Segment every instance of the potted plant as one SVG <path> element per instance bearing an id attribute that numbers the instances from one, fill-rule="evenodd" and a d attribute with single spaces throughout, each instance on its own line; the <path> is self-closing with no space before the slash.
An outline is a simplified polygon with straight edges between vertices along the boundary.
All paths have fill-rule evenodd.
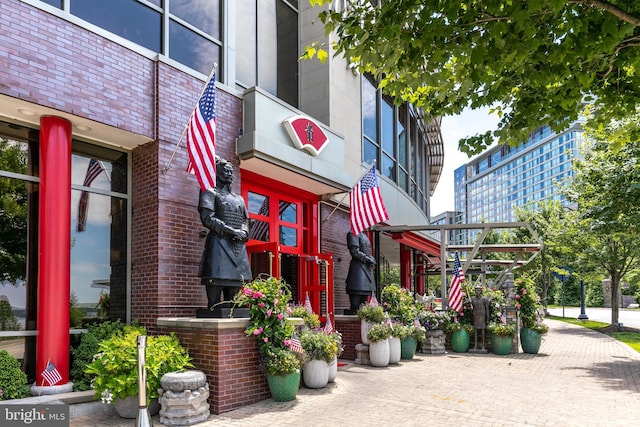
<path id="1" fill-rule="evenodd" d="M 302 305 L 296 305 L 291 307 L 289 313 L 289 317 L 301 318 L 304 323 L 304 328 L 311 329 L 317 329 L 320 325 L 320 319 L 318 315 L 312 312 L 310 312 Z"/>
<path id="2" fill-rule="evenodd" d="M 337 332 L 338 331 L 334 331 L 327 334 L 330 338 L 335 344 L 338 350 L 336 354 L 334 355 L 333 359 L 329 364 L 329 375 L 328 382 L 330 383 L 334 381 L 337 376 L 338 361 L 338 357 L 341 355 L 344 350 L 342 337 L 341 333 Z"/>
<path id="3" fill-rule="evenodd" d="M 425 330 L 419 323 L 416 318 L 414 324 L 405 327 L 405 336 L 401 340 L 401 359 L 411 360 L 414 356 L 416 351 L 418 342 L 422 342 L 425 338 Z"/>
<path id="4" fill-rule="evenodd" d="M 470 343 L 470 335 L 473 331 L 473 326 L 467 322 L 462 320 L 465 317 L 454 311 L 451 317 L 451 322 L 448 323 L 446 330 L 450 337 L 451 347 L 454 352 L 463 353 L 468 351 Z"/>
<path id="5" fill-rule="evenodd" d="M 445 343 L 446 337 L 444 332 L 450 322 L 450 317 L 449 313 L 445 311 L 423 310 L 418 313 L 418 320 L 420 324 L 425 330 L 425 338 L 422 343 L 422 352 L 432 354 L 445 354 Z"/>
<path id="6" fill-rule="evenodd" d="M 372 366 L 383 367 L 389 364 L 390 351 L 389 344 L 389 338 L 391 335 L 391 326 L 384 323 L 375 323 L 370 326 L 367 335 L 369 342 L 369 357 Z"/>
<path id="7" fill-rule="evenodd" d="M 498 355 L 506 355 L 511 351 L 512 341 L 515 334 L 515 327 L 509 324 L 498 322 L 492 322 L 487 326 L 487 330 L 491 333 L 491 344 L 493 352 Z"/>
<path id="8" fill-rule="evenodd" d="M 249 323 L 244 333 L 249 337 L 256 337 L 260 355 L 261 367 L 267 378 L 267 382 L 273 398 L 278 401 L 286 401 L 295 399 L 300 381 L 301 354 L 296 351 L 292 341 L 294 330 L 293 324 L 288 320 L 287 315 L 290 310 L 288 304 L 292 295 L 284 282 L 275 277 L 256 278 L 253 282 L 244 285 L 236 295 L 233 301 L 235 306 L 249 307 Z M 288 388 L 281 391 L 280 386 Z"/>
<path id="9" fill-rule="evenodd" d="M 415 301 L 412 294 L 408 289 L 402 288 L 397 285 L 388 285 L 382 289 L 381 296 L 382 304 L 391 319 L 399 322 L 404 325 L 411 325 L 418 313 Z"/>
<path id="10" fill-rule="evenodd" d="M 321 330 L 307 330 L 301 333 L 300 338 L 301 345 L 305 352 L 306 360 L 304 363 L 302 371 L 304 384 L 310 388 L 321 388 L 327 386 L 329 375 L 329 365 L 337 354 L 339 350 L 337 343 L 331 335 L 325 333 Z"/>
<path id="11" fill-rule="evenodd" d="M 368 330 L 371 325 L 375 323 L 383 322 L 386 318 L 383 308 L 379 305 L 375 305 L 365 304 L 360 307 L 356 315 L 361 319 L 361 339 L 363 344 L 369 344 L 369 341 L 367 337 Z"/>
<path id="12" fill-rule="evenodd" d="M 95 355 L 93 361 L 86 366 L 85 372 L 93 377 L 92 384 L 96 397 L 100 397 L 105 404 L 114 403 L 116 410 L 123 418 L 135 418 L 138 410 L 138 397 L 137 336 L 146 335 L 146 327 L 126 325 L 122 331 L 115 332 L 111 337 L 100 342 L 98 346 L 99 353 Z M 162 376 L 166 373 L 180 371 L 193 366 L 188 352 L 180 343 L 176 335 L 173 333 L 169 335 L 147 336 L 145 364 L 147 377 L 146 392 L 148 403 L 157 398 Z M 150 412 L 154 411 L 150 406 Z"/>
<path id="13" fill-rule="evenodd" d="M 400 362 L 402 354 L 401 349 L 401 343 L 402 339 L 406 338 L 408 334 L 408 328 L 401 323 L 392 320 L 391 325 L 391 334 L 389 338 L 389 349 L 390 351 L 389 364 L 397 364 Z"/>
<path id="14" fill-rule="evenodd" d="M 516 292 L 516 309 L 520 309 L 520 317 L 522 324 L 522 328 L 520 332 L 520 340 L 524 353 L 537 354 L 540 348 L 542 335 L 548 331 L 548 327 L 543 323 L 544 313 L 540 303 L 540 299 L 536 291 L 534 281 L 527 276 L 523 276 L 515 280 Z"/>

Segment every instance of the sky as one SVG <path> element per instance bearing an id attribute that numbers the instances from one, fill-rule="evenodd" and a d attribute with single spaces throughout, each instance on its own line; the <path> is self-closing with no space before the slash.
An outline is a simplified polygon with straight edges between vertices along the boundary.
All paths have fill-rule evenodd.
<path id="1" fill-rule="evenodd" d="M 454 210 L 454 170 L 469 162 L 471 158 L 458 150 L 458 141 L 462 138 L 495 129 L 499 121 L 498 117 L 494 114 L 489 114 L 489 107 L 481 109 L 473 110 L 464 110 L 460 115 L 444 117 L 441 124 L 441 130 L 444 146 L 444 163 L 442 173 L 434 194 L 431 198 L 431 207 L 430 214 L 432 218 L 442 212 Z"/>

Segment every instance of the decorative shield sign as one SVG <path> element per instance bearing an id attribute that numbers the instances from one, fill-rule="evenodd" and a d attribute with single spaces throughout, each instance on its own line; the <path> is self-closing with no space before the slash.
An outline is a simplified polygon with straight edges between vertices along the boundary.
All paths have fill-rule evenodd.
<path id="1" fill-rule="evenodd" d="M 287 132 L 294 143 L 299 149 L 304 149 L 313 155 L 319 155 L 322 150 L 328 143 L 328 137 L 319 125 L 307 116 L 297 115 L 289 118 L 283 121 L 283 124 Z"/>

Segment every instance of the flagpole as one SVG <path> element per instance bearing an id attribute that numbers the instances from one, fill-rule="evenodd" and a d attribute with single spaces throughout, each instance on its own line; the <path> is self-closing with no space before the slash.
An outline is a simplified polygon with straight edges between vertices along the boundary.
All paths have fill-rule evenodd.
<path id="1" fill-rule="evenodd" d="M 350 192 L 349 190 L 349 192 L 345 192 L 342 197 L 337 203 L 333 210 L 330 213 L 323 221 L 324 222 L 328 221 L 329 219 L 335 212 L 342 203 L 346 197 Z M 356 180 L 356 184 L 354 186 L 363 178 L 376 163 L 376 160 L 374 159 L 371 164 L 372 165 L 367 166 L 366 171 Z"/>
<path id="2" fill-rule="evenodd" d="M 191 117 L 190 115 L 189 119 L 185 125 L 179 140 L 178 141 L 166 166 L 163 168 L 162 172 L 163 176 L 167 174 L 170 168 L 170 164 L 171 164 L 178 149 L 183 139 L 190 122 Z M 208 78 L 205 83 L 201 92 L 197 99 L 198 101 L 202 96 L 206 89 L 208 84 L 212 77 L 215 73 L 217 69 L 218 64 L 214 63 L 211 71 Z"/>

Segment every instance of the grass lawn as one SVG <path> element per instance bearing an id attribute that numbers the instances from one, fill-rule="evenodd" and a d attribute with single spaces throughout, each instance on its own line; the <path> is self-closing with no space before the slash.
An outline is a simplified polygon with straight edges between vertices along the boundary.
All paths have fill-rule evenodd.
<path id="1" fill-rule="evenodd" d="M 621 332 L 613 331 L 611 325 L 606 323 L 589 320 L 582 320 L 569 318 L 565 318 L 553 316 L 546 316 L 546 318 L 556 320 L 562 321 L 585 327 L 609 335 L 622 342 L 628 345 L 636 351 L 640 353 L 640 331 L 639 331 L 624 327 L 629 331 Z"/>

